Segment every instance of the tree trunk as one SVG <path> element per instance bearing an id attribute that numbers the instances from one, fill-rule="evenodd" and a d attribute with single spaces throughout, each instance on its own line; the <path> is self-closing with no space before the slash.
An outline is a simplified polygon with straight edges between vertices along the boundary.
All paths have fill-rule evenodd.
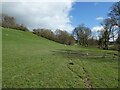
<path id="1" fill-rule="evenodd" d="M 108 50 L 108 46 L 109 38 L 107 37 L 105 38 L 104 49 L 107 50 Z"/>

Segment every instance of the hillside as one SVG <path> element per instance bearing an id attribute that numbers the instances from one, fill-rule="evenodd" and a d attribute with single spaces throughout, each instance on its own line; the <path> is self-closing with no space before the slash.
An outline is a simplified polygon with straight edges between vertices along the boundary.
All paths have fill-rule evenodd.
<path id="1" fill-rule="evenodd" d="M 2 73 L 3 77 L 2 84 L 3 88 L 33 88 L 85 88 L 89 87 L 94 88 L 96 87 L 105 88 L 109 87 L 110 88 L 118 87 L 118 59 L 116 55 L 118 53 L 115 51 L 111 51 L 101 50 L 96 48 L 92 48 L 88 47 L 86 48 L 78 46 L 66 46 L 62 44 L 57 43 L 35 35 L 29 32 L 25 32 L 17 30 L 3 28 L 2 31 L 2 50 Z"/>
<path id="2" fill-rule="evenodd" d="M 0 90 L 2 87 L 2 31 L 0 26 L 0 74 L 1 72 L 0 77 Z"/>

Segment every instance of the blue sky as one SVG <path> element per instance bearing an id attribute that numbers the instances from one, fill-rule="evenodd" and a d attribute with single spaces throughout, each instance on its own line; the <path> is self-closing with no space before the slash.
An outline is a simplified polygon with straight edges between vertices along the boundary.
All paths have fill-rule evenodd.
<path id="1" fill-rule="evenodd" d="M 75 27 L 81 24 L 82 23 L 86 25 L 84 26 L 86 26 L 92 29 L 92 28 L 96 26 L 100 26 L 100 22 L 103 20 L 97 20 L 95 19 L 99 17 L 103 18 L 107 17 L 108 11 L 109 13 L 110 8 L 113 4 L 115 2 L 75 2 L 72 7 L 73 8 L 70 13 L 69 15 L 72 16 L 71 21 L 73 26 Z"/>

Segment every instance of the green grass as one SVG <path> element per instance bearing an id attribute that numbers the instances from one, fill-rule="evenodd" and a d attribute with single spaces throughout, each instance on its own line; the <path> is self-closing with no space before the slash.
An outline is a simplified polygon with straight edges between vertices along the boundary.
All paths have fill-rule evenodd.
<path id="1" fill-rule="evenodd" d="M 3 44 L 2 51 L 2 55 L 3 59 L 2 64 L 2 76 L 3 74 L 2 81 L 2 87 L 5 88 L 84 88 L 88 87 L 99 88 L 114 88 L 118 87 L 118 57 L 113 54 L 117 53 L 116 51 L 112 51 L 100 50 L 101 49 L 86 47 L 88 48 L 77 46 L 66 46 L 46 39 L 41 37 L 36 36 L 29 32 L 25 32 L 16 30 L 8 29 L 3 28 L 2 33 L 2 41 L 3 39 L 2 46 Z"/>
<path id="2" fill-rule="evenodd" d="M 0 90 L 2 87 L 2 31 L 0 26 Z"/>

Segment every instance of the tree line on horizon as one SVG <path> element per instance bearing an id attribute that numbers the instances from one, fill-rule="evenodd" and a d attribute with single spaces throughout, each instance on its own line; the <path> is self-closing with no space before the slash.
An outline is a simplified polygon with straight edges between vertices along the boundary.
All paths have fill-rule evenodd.
<path id="1" fill-rule="evenodd" d="M 52 30 L 44 28 L 33 29 L 33 33 L 37 35 L 38 36 L 40 36 L 56 42 L 58 42 L 62 44 L 70 45 L 74 45 L 76 43 L 82 46 L 96 46 L 101 48 L 107 50 L 109 49 L 109 45 L 112 43 L 113 47 L 112 49 L 119 50 L 120 50 L 120 1 L 115 3 L 114 3 L 112 7 L 110 9 L 112 10 L 108 13 L 108 17 L 110 17 L 105 19 L 101 22 L 102 27 L 103 25 L 103 31 L 102 29 L 99 33 L 99 39 L 95 39 L 93 35 L 92 37 L 92 32 L 90 28 L 85 26 L 84 24 L 78 25 L 80 26 L 75 27 L 72 34 L 70 34 L 66 31 L 65 31 L 58 29 L 54 32 Z M 14 17 L 11 17 L 7 15 L 3 14 L 2 17 L 2 22 L 1 26 L 7 28 L 11 28 L 24 31 L 29 31 L 29 30 L 25 25 L 21 24 L 17 24 L 16 21 Z M 118 30 L 116 34 L 119 36 L 115 39 L 115 34 L 116 29 L 118 29 L 116 30 Z M 110 41 L 111 37 L 113 41 L 111 42 Z M 116 27 L 117 25 L 117 28 L 112 28 L 115 27 Z"/>
<path id="2" fill-rule="evenodd" d="M 7 15 L 6 14 L 2 14 L 2 24 L 0 24 L 2 27 L 9 28 L 17 29 L 23 31 L 29 31 L 29 30 L 25 25 L 21 24 L 17 24 L 15 18 Z"/>
<path id="3" fill-rule="evenodd" d="M 38 36 L 40 36 L 48 39 L 62 44 L 70 45 L 74 45 L 75 43 L 75 38 L 66 31 L 61 31 L 63 30 L 58 29 L 54 32 L 49 29 L 42 28 L 44 29 L 33 29 L 33 33 L 37 35 Z"/>

